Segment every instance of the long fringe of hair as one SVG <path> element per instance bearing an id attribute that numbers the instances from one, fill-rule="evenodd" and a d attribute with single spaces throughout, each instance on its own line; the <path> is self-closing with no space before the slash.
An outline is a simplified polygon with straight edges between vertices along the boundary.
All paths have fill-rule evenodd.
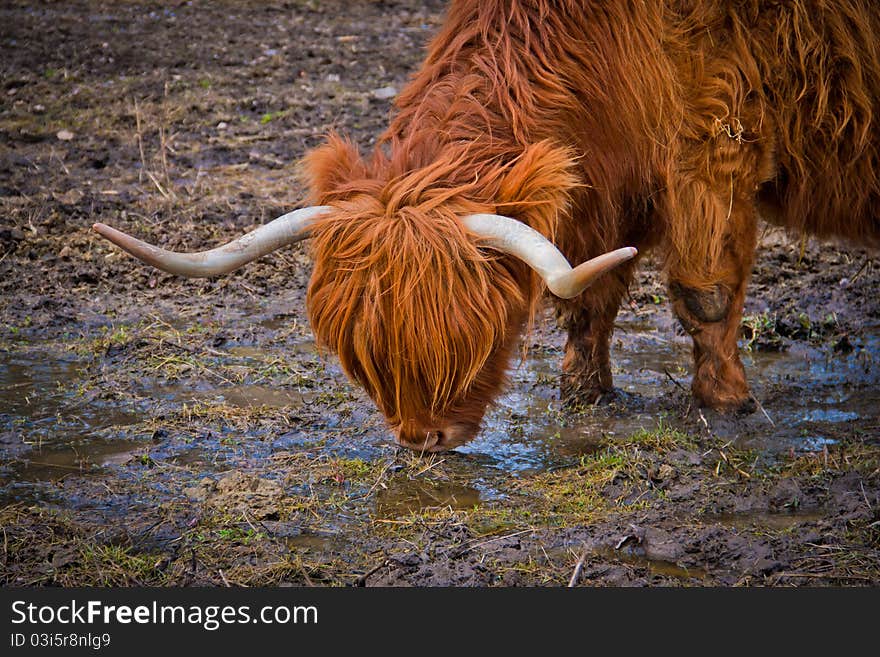
<path id="1" fill-rule="evenodd" d="M 366 389 L 390 420 L 434 423 L 450 413 L 465 394 L 481 408 L 498 393 L 514 342 L 534 309 L 539 289 L 534 276 L 523 263 L 479 248 L 479 243 L 467 233 L 459 218 L 468 213 L 487 211 L 529 215 L 532 223 L 552 235 L 558 210 L 572 181 L 568 154 L 546 143 L 535 144 L 512 158 L 498 157 L 481 172 L 467 167 L 472 147 L 448 148 L 421 169 L 393 174 L 391 161 L 378 156 L 368 168 L 351 144 L 334 137 L 310 155 L 307 164 L 316 188 L 324 188 L 318 199 L 339 209 L 313 227 L 315 264 L 308 296 L 310 320 L 319 342 L 337 353 L 346 372 Z M 470 170 L 471 179 L 462 179 L 461 172 Z M 342 170 L 343 180 L 333 179 Z"/>

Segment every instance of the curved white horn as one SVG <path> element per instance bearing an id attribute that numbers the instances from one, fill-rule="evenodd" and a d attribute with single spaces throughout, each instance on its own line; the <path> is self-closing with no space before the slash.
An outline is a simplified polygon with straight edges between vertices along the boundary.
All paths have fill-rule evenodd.
<path id="1" fill-rule="evenodd" d="M 558 297 L 567 299 L 577 296 L 601 275 L 638 255 L 635 247 L 625 247 L 601 255 L 572 268 L 560 251 L 543 235 L 526 224 L 506 216 L 490 214 L 474 214 L 464 217 L 463 222 L 470 231 L 484 238 L 488 246 L 515 256 L 525 262 L 541 276 L 550 291 Z"/>
<path id="2" fill-rule="evenodd" d="M 309 237 L 310 228 L 316 217 L 333 209 L 331 206 L 313 206 L 296 210 L 277 218 L 266 224 L 225 245 L 204 252 L 190 253 L 175 253 L 146 243 L 102 223 L 95 223 L 92 228 L 101 235 L 135 257 L 164 271 L 186 277 L 208 277 L 230 272 L 258 258 L 282 247 Z"/>

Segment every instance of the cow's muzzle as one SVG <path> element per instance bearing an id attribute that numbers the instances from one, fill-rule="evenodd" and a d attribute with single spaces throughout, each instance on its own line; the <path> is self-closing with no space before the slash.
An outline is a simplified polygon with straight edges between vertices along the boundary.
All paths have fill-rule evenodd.
<path id="1" fill-rule="evenodd" d="M 469 441 L 476 435 L 478 428 L 455 424 L 451 424 L 439 429 L 435 428 L 412 430 L 396 430 L 396 442 L 402 447 L 421 453 L 434 453 L 446 451 L 462 445 Z"/>

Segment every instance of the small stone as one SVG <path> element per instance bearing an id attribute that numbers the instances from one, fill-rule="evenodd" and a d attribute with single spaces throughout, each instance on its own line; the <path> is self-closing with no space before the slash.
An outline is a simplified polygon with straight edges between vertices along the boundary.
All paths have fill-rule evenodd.
<path id="1" fill-rule="evenodd" d="M 85 194 L 79 189 L 73 188 L 61 193 L 53 192 L 53 198 L 54 198 L 64 205 L 73 206 L 80 202 Z"/>
<path id="2" fill-rule="evenodd" d="M 279 513 L 281 501 L 284 497 L 284 492 L 280 485 L 273 481 L 259 478 L 240 472 L 232 472 L 215 482 L 209 478 L 202 479 L 197 486 L 185 488 L 183 492 L 191 499 L 204 502 L 211 507 L 233 513 L 245 513 L 256 519 L 276 518 Z"/>
<path id="3" fill-rule="evenodd" d="M 71 548 L 61 548 L 53 554 L 51 562 L 52 567 L 56 569 L 63 567 L 78 560 L 80 556 L 79 551 Z"/>
<path id="4" fill-rule="evenodd" d="M 184 488 L 183 493 L 190 498 L 199 501 L 205 500 L 208 496 L 216 490 L 216 485 L 214 481 L 208 477 L 204 477 L 196 486 Z"/>
<path id="5" fill-rule="evenodd" d="M 396 88 L 392 86 L 386 86 L 373 90 L 372 94 L 376 98 L 382 100 L 394 98 L 398 93 Z"/>
<path id="6" fill-rule="evenodd" d="M 674 467 L 668 464 L 664 463 L 659 466 L 658 472 L 658 476 L 659 480 L 664 481 L 674 478 L 676 472 Z"/>
<path id="7" fill-rule="evenodd" d="M 67 258 L 70 256 L 71 252 L 70 246 L 65 245 L 58 254 L 58 257 L 63 258 Z"/>
<path id="8" fill-rule="evenodd" d="M 219 130 L 225 130 L 228 126 L 227 122 L 221 121 L 215 127 Z"/>
<path id="9" fill-rule="evenodd" d="M 7 242 L 16 242 L 24 240 L 25 236 L 24 232 L 17 228 L 12 226 L 6 226 L 0 225 L 0 241 Z"/>
<path id="10" fill-rule="evenodd" d="M 33 106 L 32 111 L 36 114 L 41 114 L 45 112 L 45 106 L 41 104 L 37 104 Z"/>
<path id="11" fill-rule="evenodd" d="M 58 140 L 65 141 L 69 141 L 73 139 L 75 135 L 72 131 L 66 129 L 62 129 L 55 134 Z"/>

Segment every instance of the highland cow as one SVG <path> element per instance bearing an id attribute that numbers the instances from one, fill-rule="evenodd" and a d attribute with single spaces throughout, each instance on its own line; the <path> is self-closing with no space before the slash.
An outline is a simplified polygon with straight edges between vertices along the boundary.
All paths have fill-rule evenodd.
<path id="1" fill-rule="evenodd" d="M 636 267 L 635 253 L 655 248 L 662 254 L 673 310 L 694 341 L 693 395 L 700 404 L 724 411 L 751 411 L 755 406 L 736 347 L 748 276 L 754 259 L 758 216 L 792 230 L 874 246 L 880 243 L 880 133 L 875 122 L 880 106 L 880 5 L 856 0 L 592 2 L 576 0 L 456 0 L 421 69 L 397 100 L 397 114 L 369 160 L 350 143 L 334 135 L 304 160 L 315 206 L 289 214 L 222 248 L 201 254 L 170 254 L 98 224 L 96 230 L 135 255 L 165 270 L 200 277 L 228 271 L 284 244 L 311 236 L 314 268 L 308 292 L 308 314 L 318 342 L 337 354 L 346 373 L 367 390 L 405 447 L 435 452 L 460 445 L 476 435 L 486 408 L 499 393 L 514 347 L 535 311 L 546 283 L 568 335 L 563 364 L 563 396 L 594 403 L 613 390 L 608 350 L 614 319 Z M 605 254 L 571 271 L 566 261 L 580 262 Z"/>

